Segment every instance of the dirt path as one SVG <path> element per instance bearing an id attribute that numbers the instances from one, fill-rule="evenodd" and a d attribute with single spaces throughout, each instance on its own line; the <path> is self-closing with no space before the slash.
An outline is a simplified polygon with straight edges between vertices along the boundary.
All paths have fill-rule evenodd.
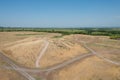
<path id="1" fill-rule="evenodd" d="M 120 49 L 120 46 L 115 46 L 103 44 L 99 43 L 94 43 L 97 45 L 105 46 L 108 47 Z"/>
<path id="2" fill-rule="evenodd" d="M 84 59 L 93 55 L 91 53 L 87 53 L 89 54 L 82 55 L 72 59 L 63 63 L 53 67 L 45 70 L 47 71 L 51 71 L 62 68 L 77 61 L 80 60 Z"/>
<path id="3" fill-rule="evenodd" d="M 25 77 L 26 79 L 31 80 L 36 80 L 26 72 L 23 70 L 19 71 L 21 70 L 16 70 L 20 68 L 15 64 L 8 58 L 5 56 L 0 52 L 0 55 L 3 60 L 7 63 L 15 70 Z"/>
<path id="4" fill-rule="evenodd" d="M 30 76 L 27 72 L 39 73 L 42 72 L 40 73 L 45 72 L 50 72 L 57 69 L 64 68 L 64 67 L 77 61 L 80 60 L 84 59 L 93 55 L 95 55 L 100 58 L 107 62 L 117 65 L 120 65 L 120 63 L 115 62 L 106 58 L 102 56 L 98 53 L 96 52 L 92 49 L 87 46 L 86 42 L 82 41 L 80 41 L 86 49 L 87 49 L 92 53 L 90 53 L 83 55 L 77 57 L 65 62 L 60 64 L 47 69 L 33 69 L 23 68 L 19 67 L 12 62 L 3 55 L 2 54 L 1 52 L 0 55 L 1 56 L 6 59 L 3 59 L 12 66 L 11 70 L 12 69 L 16 70 L 24 76 L 29 80 L 36 80 L 34 78 Z M 40 53 L 36 62 L 36 67 L 39 67 L 39 63 L 38 65 L 40 59 L 41 59 L 42 56 L 45 52 L 46 51 L 49 44 L 49 42 L 45 41 L 45 46 L 41 52 Z"/>
<path id="5" fill-rule="evenodd" d="M 42 56 L 45 52 L 47 49 L 49 45 L 49 42 L 48 41 L 44 41 L 45 43 L 45 45 L 41 52 L 40 52 L 35 64 L 37 66 L 35 67 L 40 67 L 39 62 Z"/>
<path id="6" fill-rule="evenodd" d="M 48 72 L 58 69 L 62 68 L 68 65 L 80 60 L 84 59 L 88 57 L 93 56 L 93 54 L 92 53 L 88 53 L 84 55 L 81 55 L 68 61 L 64 61 L 66 62 L 60 64 L 47 69 L 41 69 L 43 70 L 38 69 L 34 69 L 22 68 L 18 68 L 16 69 L 21 71 L 22 70 L 28 72 L 32 72 L 36 73 L 43 72 Z M 13 68 L 7 67 L 5 68 L 10 69 L 11 69 Z"/>
<path id="7" fill-rule="evenodd" d="M 117 65 L 119 65 L 120 67 L 120 63 L 118 62 L 113 61 L 104 57 L 101 55 L 100 54 L 100 53 L 95 52 L 93 49 L 89 48 L 86 44 L 86 42 L 82 41 L 82 43 L 83 43 L 85 48 L 87 48 L 90 52 L 91 50 L 91 53 L 96 55 L 98 57 L 102 59 L 107 62 Z"/>

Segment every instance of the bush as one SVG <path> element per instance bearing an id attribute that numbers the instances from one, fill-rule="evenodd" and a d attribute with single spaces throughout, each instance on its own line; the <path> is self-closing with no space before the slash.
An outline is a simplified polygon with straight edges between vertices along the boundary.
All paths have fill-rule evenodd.
<path id="1" fill-rule="evenodd" d="M 117 35 L 112 35 L 111 34 L 110 39 L 120 39 L 120 34 L 115 34 Z"/>

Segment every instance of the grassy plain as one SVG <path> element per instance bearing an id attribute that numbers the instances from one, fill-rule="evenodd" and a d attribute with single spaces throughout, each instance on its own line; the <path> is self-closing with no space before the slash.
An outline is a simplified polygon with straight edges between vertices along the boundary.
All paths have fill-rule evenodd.
<path id="1" fill-rule="evenodd" d="M 104 60 L 97 58 L 99 57 L 92 56 L 94 57 L 90 57 L 81 61 L 79 61 L 75 63 L 65 67 L 66 68 L 61 69 L 57 71 L 55 71 L 48 76 L 49 80 L 64 80 L 62 79 L 67 80 L 119 80 L 120 78 L 120 67 L 118 66 L 113 65 L 103 61 Z"/>
<path id="2" fill-rule="evenodd" d="M 74 40 L 72 35 L 70 36 L 65 36 L 61 38 L 56 38 L 51 41 L 49 46 L 46 52 L 43 56 L 40 62 L 41 66 L 41 68 L 51 67 L 51 66 L 62 63 L 66 61 L 70 60 L 74 58 L 88 53 L 88 51 L 83 47 L 82 46 L 82 45 L 75 42 L 75 40 Z"/>
<path id="3" fill-rule="evenodd" d="M 120 69 L 119 65 L 114 64 L 104 60 L 104 59 L 97 56 L 98 55 L 94 55 L 84 59 L 83 60 L 77 61 L 77 62 L 67 66 L 59 70 L 57 70 L 50 74 L 48 78 L 50 78 L 50 80 L 64 80 L 62 79 L 67 80 L 119 80 L 120 78 Z M 114 62 L 116 62 L 120 64 L 120 53 L 119 55 L 120 51 L 119 49 L 120 47 L 120 41 L 118 40 L 114 40 L 107 38 L 109 37 L 102 36 L 98 36 L 82 35 L 74 35 L 74 39 L 76 40 L 76 43 L 80 44 L 78 43 L 85 44 L 82 42 L 86 42 L 86 45 L 93 50 L 99 55 L 105 58 Z M 84 45 L 83 46 L 84 48 Z"/>
<path id="4" fill-rule="evenodd" d="M 9 33 L 9 38 L 12 38 L 12 40 L 7 39 L 7 37 L 2 36 L 1 34 L 1 38 L 4 38 L 0 41 L 3 43 L 1 43 L 4 47 L 3 52 L 4 50 L 5 55 L 6 55 L 15 61 L 24 66 L 29 67 L 35 67 L 35 61 L 36 61 L 39 54 L 43 48 L 44 44 L 44 39 L 47 39 L 50 43 L 50 44 L 47 50 L 41 59 L 39 64 L 41 65 L 41 68 L 44 68 L 58 64 L 73 58 L 79 55 L 81 55 L 85 53 L 87 53 L 86 49 L 81 46 L 81 45 L 76 43 L 73 38 L 73 36 L 67 36 L 59 38 L 55 38 L 51 37 L 54 36 L 58 35 L 59 37 L 59 34 L 54 33 L 56 34 L 50 33 L 51 34 L 45 33 L 47 34 L 43 33 L 45 34 L 42 33 L 42 35 L 37 35 L 41 33 L 35 32 L 23 32 L 25 33 L 18 32 L 20 33 L 9 32 Z M 23 35 L 23 34 L 26 36 L 18 36 L 18 34 Z M 3 32 L 3 33 L 1 32 L 2 34 L 5 33 L 3 34 L 8 34 L 8 33 Z M 28 35 L 28 34 L 32 34 L 33 35 Z M 5 39 L 6 41 L 2 40 Z M 7 36 L 8 35 L 4 35 Z"/>
<path id="5" fill-rule="evenodd" d="M 6 61 L 5 63 L 1 57 L 0 58 L 0 80 L 28 80 L 22 76 L 18 73 L 16 71 L 12 70 L 5 69 L 5 65 L 6 66 L 10 67 L 11 66 L 6 63 Z"/>
<path id="6" fill-rule="evenodd" d="M 49 45 L 46 51 L 40 60 L 39 65 L 41 66 L 38 68 L 46 68 L 63 63 L 76 57 L 87 54 L 90 52 L 88 49 L 86 49 L 83 42 L 85 42 L 88 47 L 92 49 L 100 55 L 108 59 L 116 62 L 120 62 L 120 40 L 117 40 L 111 39 L 107 36 L 95 36 L 79 34 L 64 35 L 64 36 L 58 33 L 54 33 L 36 32 L 0 32 L 0 50 L 2 50 L 5 54 L 7 56 L 13 60 L 17 63 L 21 65 L 26 67 L 35 68 L 35 63 L 38 57 L 44 46 L 44 42 L 46 39 L 49 43 Z M 48 77 L 49 78 L 48 80 L 94 80 L 119 80 L 120 78 L 120 67 L 108 62 L 107 62 L 100 58 L 95 55 L 76 62 L 65 67 L 61 69 L 56 70 L 50 73 Z M 16 76 L 11 79 L 16 79 L 18 76 L 19 78 L 19 74 L 13 71 L 0 69 L 0 77 L 3 76 L 2 79 L 4 80 L 8 80 L 12 78 L 10 77 L 12 76 Z M 4 62 L 1 62 L 0 64 L 4 66 Z M 8 76 L 4 76 L 3 73 L 6 74 L 8 74 Z M 23 79 L 22 77 L 20 80 Z M 55 37 L 58 36 L 60 37 Z"/>

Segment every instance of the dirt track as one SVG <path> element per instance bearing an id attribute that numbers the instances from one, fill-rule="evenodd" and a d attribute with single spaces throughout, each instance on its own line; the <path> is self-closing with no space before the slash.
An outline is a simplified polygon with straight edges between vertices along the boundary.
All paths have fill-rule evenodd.
<path id="1" fill-rule="evenodd" d="M 84 59 L 93 55 L 95 55 L 100 58 L 103 59 L 103 60 L 116 65 L 120 65 L 120 63 L 114 62 L 108 59 L 103 57 L 103 56 L 100 55 L 92 49 L 88 47 L 84 41 L 80 41 L 86 49 L 87 49 L 92 53 L 90 53 L 76 57 L 68 61 L 62 63 L 54 66 L 50 68 L 46 69 L 41 69 L 43 70 L 39 69 L 31 69 L 20 67 L 13 63 L 9 58 L 5 56 L 1 53 L 0 52 L 0 56 L 4 59 L 5 62 L 12 66 L 13 67 L 8 69 L 13 69 L 17 71 L 22 75 L 28 79 L 29 80 L 36 80 L 26 72 L 40 73 L 45 72 L 50 72 L 54 70 L 61 69 L 59 68 L 64 68 L 64 67 L 77 61 L 80 60 Z M 45 41 L 45 45 L 43 49 L 40 53 L 36 61 L 36 67 L 39 67 L 39 62 L 42 56 L 45 52 L 49 44 L 49 42 Z"/>
<path id="2" fill-rule="evenodd" d="M 46 51 L 48 46 L 49 46 L 49 42 L 48 41 L 44 41 L 45 43 L 45 45 L 41 52 L 40 52 L 35 64 L 37 68 L 38 67 L 40 66 L 39 63 L 40 60 L 42 56 L 45 52 Z"/>
<path id="3" fill-rule="evenodd" d="M 10 65 L 11 67 L 22 75 L 29 80 L 36 80 L 26 72 L 22 70 L 16 70 L 19 69 L 19 66 L 18 66 L 12 62 L 9 58 L 5 57 L 0 51 L 0 55 L 4 61 Z"/>

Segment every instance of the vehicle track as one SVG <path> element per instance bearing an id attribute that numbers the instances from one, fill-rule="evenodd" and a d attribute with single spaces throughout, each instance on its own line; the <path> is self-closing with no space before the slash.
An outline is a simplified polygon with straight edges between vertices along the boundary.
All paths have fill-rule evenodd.
<path id="1" fill-rule="evenodd" d="M 23 70 L 16 70 L 20 68 L 15 64 L 8 58 L 0 52 L 0 55 L 3 60 L 7 63 L 15 70 L 25 77 L 26 79 L 31 80 L 36 80 L 26 72 Z"/>
<path id="2" fill-rule="evenodd" d="M 16 69 L 21 71 L 22 69 L 22 71 L 31 72 L 37 73 L 42 72 L 49 72 L 54 70 L 59 69 L 64 67 L 77 61 L 80 60 L 84 59 L 88 57 L 93 56 L 93 54 L 89 53 L 87 53 L 87 54 L 79 56 L 70 60 L 60 64 L 47 69 L 40 69 L 42 70 L 38 69 L 34 69 L 22 68 L 18 68 Z M 5 68 L 9 69 L 11 69 L 13 68 L 7 67 Z"/>
<path id="3" fill-rule="evenodd" d="M 87 42 L 81 41 L 84 45 L 84 47 L 90 51 L 91 51 L 91 53 L 96 55 L 98 57 L 102 59 L 107 62 L 117 65 L 119 65 L 120 67 L 120 63 L 118 62 L 113 61 L 102 56 L 98 53 L 92 49 L 87 46 L 86 43 Z"/>
<path id="4" fill-rule="evenodd" d="M 47 49 L 49 45 L 49 42 L 48 41 L 44 41 L 45 43 L 45 45 L 41 52 L 40 52 L 38 57 L 35 63 L 36 67 L 40 67 L 39 62 L 41 58 Z"/>
<path id="5" fill-rule="evenodd" d="M 119 46 L 115 46 L 103 44 L 99 43 L 94 43 L 97 45 L 105 46 L 108 47 L 120 49 L 120 47 Z"/>
<path id="6" fill-rule="evenodd" d="M 104 60 L 105 61 L 109 62 L 116 65 L 120 65 L 120 63 L 115 62 L 108 59 L 102 56 L 98 53 L 96 52 L 92 49 L 87 46 L 86 42 L 82 41 L 78 41 L 82 43 L 84 47 L 90 51 L 92 53 L 90 53 L 83 55 L 77 57 L 65 62 L 60 64 L 47 69 L 34 69 L 22 68 L 17 66 L 12 62 L 4 55 L 3 56 L 1 52 L 0 55 L 1 56 L 6 59 L 3 59 L 13 67 L 11 68 L 9 66 L 9 69 L 12 69 L 17 70 L 19 72 L 28 79 L 31 80 L 36 80 L 34 79 L 27 73 L 25 72 L 32 72 L 36 73 L 43 72 L 51 72 L 51 71 L 59 69 L 64 67 L 77 61 L 80 60 L 84 59 L 91 56 L 95 55 L 100 58 Z M 44 49 L 43 48 L 42 53 L 43 55 L 46 50 L 49 44 L 49 42 L 46 42 Z M 40 60 L 41 56 L 40 58 L 37 59 Z"/>

